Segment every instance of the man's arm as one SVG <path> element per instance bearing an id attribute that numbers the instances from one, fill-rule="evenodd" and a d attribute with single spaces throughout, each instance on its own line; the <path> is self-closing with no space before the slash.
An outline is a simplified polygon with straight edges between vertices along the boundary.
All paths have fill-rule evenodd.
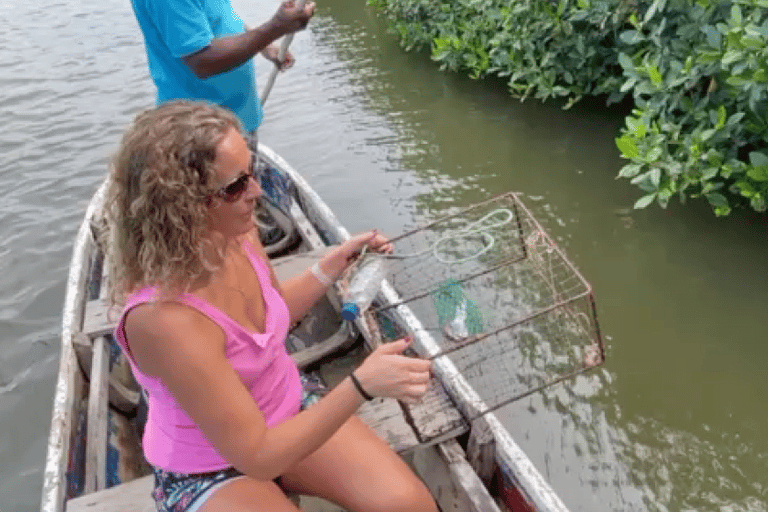
<path id="1" fill-rule="evenodd" d="M 207 78 L 233 69 L 241 65 L 266 48 L 274 41 L 286 34 L 304 29 L 309 19 L 313 15 L 315 6 L 314 2 L 309 2 L 302 8 L 295 7 L 293 0 L 288 0 L 282 4 L 273 17 L 266 23 L 237 35 L 221 37 L 212 40 L 210 45 L 190 55 L 183 57 L 184 61 L 199 78 Z"/>

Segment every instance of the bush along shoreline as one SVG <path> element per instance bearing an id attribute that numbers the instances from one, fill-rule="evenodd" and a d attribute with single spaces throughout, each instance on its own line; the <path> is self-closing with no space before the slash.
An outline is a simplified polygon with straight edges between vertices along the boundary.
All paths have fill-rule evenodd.
<path id="1" fill-rule="evenodd" d="M 634 105 L 615 141 L 627 163 L 619 170 L 618 177 L 628 179 L 641 190 L 634 208 L 643 208 L 655 203 L 665 208 L 672 199 L 705 198 L 717 216 L 726 216 L 735 208 L 750 208 L 763 213 L 768 207 L 768 0 L 368 0 L 384 16 L 406 51 L 430 48 L 432 59 L 444 69 L 467 74 L 474 79 L 494 75 L 505 79 L 514 98 L 563 99 L 566 109 L 585 96 L 606 97 L 608 104 L 631 99 Z"/>

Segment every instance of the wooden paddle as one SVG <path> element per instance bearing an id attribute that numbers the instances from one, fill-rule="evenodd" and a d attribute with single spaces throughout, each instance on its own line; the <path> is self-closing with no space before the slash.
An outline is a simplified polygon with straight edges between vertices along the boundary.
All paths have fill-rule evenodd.
<path id="1" fill-rule="evenodd" d="M 262 106 L 264 105 L 274 83 L 279 70 L 279 64 L 275 63 L 275 65 L 262 92 L 261 98 L 260 98 Z M 284 36 L 279 49 L 278 56 L 278 62 L 283 62 L 288 48 L 292 41 L 294 34 L 293 32 Z M 296 5 L 300 10 L 304 7 L 306 0 L 297 0 Z"/>

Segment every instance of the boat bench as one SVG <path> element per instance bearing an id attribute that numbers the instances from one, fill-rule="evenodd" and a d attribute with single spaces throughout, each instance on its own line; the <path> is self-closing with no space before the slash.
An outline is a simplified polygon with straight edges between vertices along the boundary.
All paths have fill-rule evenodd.
<path id="1" fill-rule="evenodd" d="M 131 386 L 122 386 L 111 378 L 108 361 L 109 355 L 107 335 L 113 331 L 117 315 L 114 311 L 110 311 L 103 297 L 87 303 L 82 334 L 74 341 L 79 358 L 90 363 L 82 366 L 91 376 L 87 426 L 89 437 L 98 441 L 86 443 L 86 491 L 91 493 L 69 501 L 67 505 L 67 512 L 97 511 L 146 512 L 156 510 L 150 494 L 153 483 L 151 475 L 107 489 L 103 481 L 106 452 L 106 433 L 99 431 L 110 402 L 116 399 L 133 400 L 133 396 L 125 396 Z M 438 381 L 434 381 L 427 394 L 418 405 L 405 406 L 393 399 L 377 398 L 364 404 L 357 412 L 358 416 L 397 452 L 401 454 L 412 453 L 416 448 L 425 447 L 452 439 L 469 431 L 469 426 Z M 311 265 L 319 256 L 319 251 L 277 258 L 272 262 L 279 279 L 295 274 Z M 299 353 L 311 351 L 310 357 L 292 354 L 302 367 L 338 349 L 337 340 L 330 346 L 318 349 L 317 345 Z"/>

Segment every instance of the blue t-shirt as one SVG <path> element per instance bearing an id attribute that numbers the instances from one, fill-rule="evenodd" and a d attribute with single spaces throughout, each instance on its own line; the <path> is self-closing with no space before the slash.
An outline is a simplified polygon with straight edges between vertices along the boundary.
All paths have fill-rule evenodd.
<path id="1" fill-rule="evenodd" d="M 262 119 L 262 110 L 256 89 L 253 59 L 234 69 L 205 79 L 198 78 L 182 59 L 208 46 L 214 38 L 241 33 L 245 30 L 243 22 L 233 10 L 229 0 L 132 0 L 133 9 L 144 36 L 150 73 L 157 88 L 157 105 L 173 99 L 196 99 L 205 100 L 230 109 L 239 117 L 247 133 L 257 129 Z"/>

